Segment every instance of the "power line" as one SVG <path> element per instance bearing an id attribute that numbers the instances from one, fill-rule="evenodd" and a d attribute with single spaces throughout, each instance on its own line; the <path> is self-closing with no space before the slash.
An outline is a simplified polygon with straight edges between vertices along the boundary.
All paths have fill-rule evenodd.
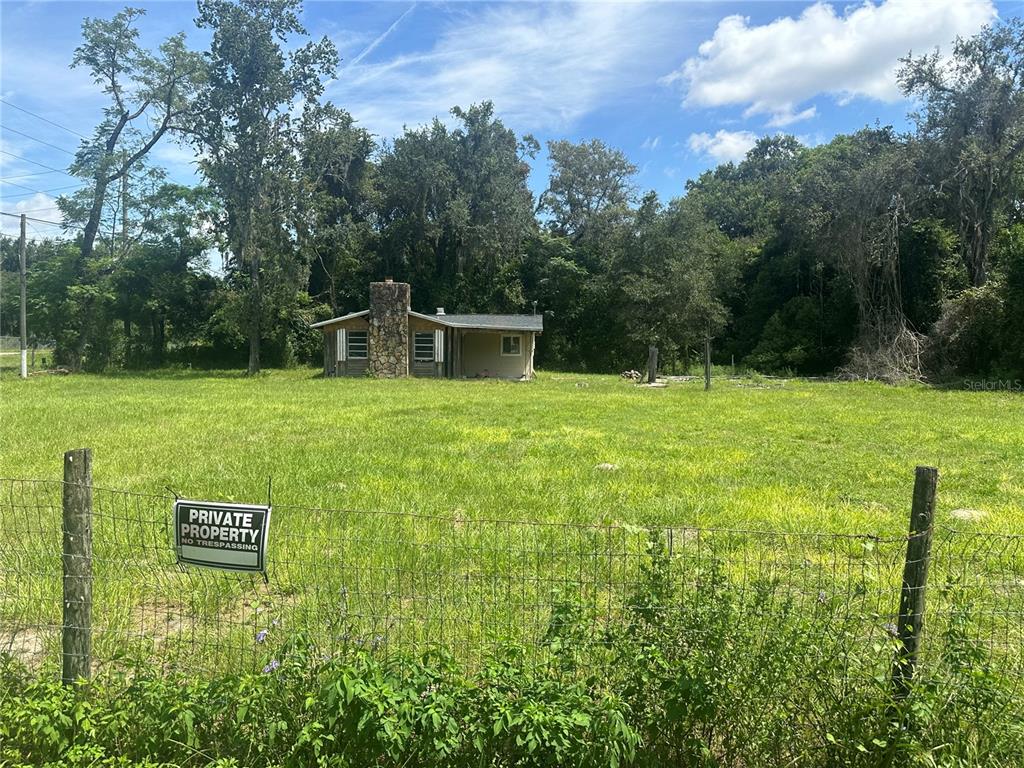
<path id="1" fill-rule="evenodd" d="M 48 237 L 52 237 L 54 235 L 47 235 L 39 231 L 30 220 L 26 216 L 26 220 L 29 228 L 40 238 L 45 239 Z"/>
<path id="2" fill-rule="evenodd" d="M 54 192 L 83 186 L 88 184 L 91 182 L 81 181 L 74 184 L 66 185 L 60 187 L 52 188 L 45 190 L 33 190 L 33 194 L 48 194 Z M 27 193 L 19 193 L 11 195 L 1 195 L 5 198 L 14 198 L 27 196 Z"/>
<path id="3" fill-rule="evenodd" d="M 0 183 L 6 184 L 26 190 L 34 194 L 46 194 L 46 192 L 39 190 L 17 183 L 4 180 Z"/>
<path id="4" fill-rule="evenodd" d="M 56 191 L 78 187 L 88 183 L 83 181 L 78 183 L 50 189 L 48 190 L 38 190 L 27 186 L 4 180 L 0 180 L 0 183 L 7 184 L 23 189 L 28 190 L 28 193 L 35 194 L 48 194 Z M 21 197 L 25 197 L 27 193 L 19 193 L 11 195 L 0 193 L 0 198 L 9 199 Z"/>
<path id="5" fill-rule="evenodd" d="M 28 221 L 26 216 L 26 221 L 28 225 L 37 236 L 41 238 L 47 237 L 41 233 L 34 225 L 34 224 Z"/>
<path id="6" fill-rule="evenodd" d="M 45 208 L 30 209 L 21 211 L 18 213 L 25 213 L 25 214 L 43 211 L 49 211 L 53 210 L 55 206 L 50 206 Z"/>
<path id="7" fill-rule="evenodd" d="M 68 189 L 90 183 L 87 181 L 79 181 L 73 184 L 66 184 L 62 186 L 52 186 L 48 189 L 37 189 L 21 184 L 16 184 L 12 181 L 4 181 L 0 180 L 0 184 L 10 184 L 13 186 L 19 186 L 25 189 L 29 189 L 33 195 L 48 195 L 53 191 L 57 191 L 60 189 Z M 14 195 L 6 195 L 0 192 L 0 197 L 7 198 L 25 198 L 29 193 L 18 193 Z"/>
<path id="8" fill-rule="evenodd" d="M 65 228 L 82 230 L 83 228 L 76 225 L 72 225 L 61 222 L 57 222 L 26 216 L 26 220 L 29 221 Z M 3 215 L 16 218 L 20 218 L 22 214 L 18 213 L 12 213 L 4 211 L 0 211 L 0 215 Z"/>
<path id="9" fill-rule="evenodd" d="M 22 214 L 20 213 L 13 213 L 4 211 L 0 211 L 0 215 L 9 216 L 15 218 L 20 218 Z M 30 219 L 33 221 L 38 221 L 42 223 L 55 223 L 47 221 L 26 216 L 26 219 Z"/>
<path id="10" fill-rule="evenodd" d="M 33 193 L 41 193 L 39 190 L 9 181 L 3 180 L 1 183 L 27 190 Z"/>
<path id="11" fill-rule="evenodd" d="M 15 105 L 10 102 L 0 98 L 0 102 L 49 124 L 59 128 L 79 137 L 86 140 L 89 140 L 89 138 L 69 128 L 19 106 Z"/>
<path id="12" fill-rule="evenodd" d="M 39 176 L 44 175 L 48 175 L 56 171 L 38 171 L 40 172 L 35 172 L 5 177 L 0 176 L 0 181 L 11 179 L 19 179 Z"/>
<path id="13" fill-rule="evenodd" d="M 65 170 L 56 168 L 15 154 L 4 150 L 0 150 L 0 154 L 3 154 L 25 162 L 31 163 L 49 170 L 59 172 L 73 177 L 74 175 Z"/>
<path id="14" fill-rule="evenodd" d="M 45 146 L 49 147 L 73 156 L 75 153 L 57 145 L 45 141 L 24 132 L 9 127 L 0 123 L 0 129 L 7 132 L 14 133 L 27 138 Z"/>

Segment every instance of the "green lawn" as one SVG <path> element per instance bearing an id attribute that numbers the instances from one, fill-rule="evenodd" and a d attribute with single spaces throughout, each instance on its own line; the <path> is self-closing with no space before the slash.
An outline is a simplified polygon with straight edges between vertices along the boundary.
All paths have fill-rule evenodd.
<path id="1" fill-rule="evenodd" d="M 959 507 L 982 510 L 984 527 L 1024 529 L 1024 398 L 1013 394 L 959 392 L 875 384 L 721 381 L 707 394 L 697 381 L 649 390 L 612 377 L 545 373 L 534 382 L 322 380 L 312 370 L 292 370 L 249 379 L 235 373 L 166 372 L 140 375 L 0 378 L 0 477 L 60 478 L 62 451 L 86 445 L 94 449 L 96 483 L 116 488 L 162 493 L 167 486 L 186 496 L 261 501 L 271 475 L 276 503 L 381 511 L 400 511 L 581 522 L 617 521 L 893 533 L 905 531 L 915 463 L 940 467 L 940 514 Z M 617 465 L 617 471 L 595 469 L 602 462 Z"/>
<path id="2" fill-rule="evenodd" d="M 256 631 L 279 623 L 316 632 L 325 647 L 379 638 L 401 648 L 433 643 L 472 651 L 505 639 L 531 643 L 543 636 L 560 596 L 583 600 L 606 623 L 616 621 L 642 566 L 648 535 L 634 525 L 791 531 L 789 536 L 680 533 L 673 545 L 681 577 L 696 585 L 713 562 L 742 594 L 756 583 L 768 584 L 781 605 L 794 601 L 844 622 L 843 641 L 861 646 L 883 631 L 897 605 L 915 464 L 940 467 L 939 523 L 1024 534 L 1024 398 L 1010 394 L 939 391 L 921 387 L 720 379 L 708 394 L 699 382 L 677 383 L 663 389 L 640 387 L 614 377 L 543 373 L 536 382 L 323 380 L 307 368 L 248 378 L 236 373 L 161 372 L 143 375 L 0 377 L 0 477 L 60 479 L 63 450 L 91 446 L 96 486 L 162 495 L 162 499 L 95 492 L 96 656 L 102 660 L 127 652 L 166 659 L 180 652 L 205 667 L 252 656 Z M 0 638 L 26 655 L 56 654 L 60 616 L 60 489 L 0 483 Z M 178 570 L 169 537 L 170 495 L 262 503 L 270 475 L 274 489 L 269 580 L 199 569 Z M 1020 541 L 966 537 L 938 544 L 932 578 L 963 583 L 996 624 L 978 632 L 1010 641 L 1006 622 L 1024 603 L 1024 562 Z M 861 539 L 802 537 L 797 532 L 869 533 L 895 537 L 878 543 Z M 590 528 L 504 524 L 501 520 L 622 525 Z M 955 509 L 975 510 L 976 522 L 954 519 Z"/>

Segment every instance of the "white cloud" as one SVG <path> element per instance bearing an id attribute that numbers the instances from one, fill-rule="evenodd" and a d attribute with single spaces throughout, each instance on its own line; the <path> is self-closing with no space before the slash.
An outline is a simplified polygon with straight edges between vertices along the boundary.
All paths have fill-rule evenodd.
<path id="1" fill-rule="evenodd" d="M 63 216 L 58 207 L 54 198 L 46 194 L 38 193 L 29 198 L 17 201 L 4 201 L 3 210 L 9 213 L 18 214 L 25 213 L 33 219 L 38 219 L 49 222 L 63 222 Z M 44 237 L 55 237 L 62 233 L 61 227 L 30 220 L 27 223 L 27 239 L 36 239 Z M 10 216 L 0 216 L 0 227 L 3 234 L 11 236 L 20 236 L 20 222 L 18 218 Z"/>
<path id="2" fill-rule="evenodd" d="M 818 113 L 815 105 L 796 113 L 790 110 L 786 109 L 773 115 L 767 124 L 770 127 L 784 127 L 794 123 L 812 118 Z"/>
<path id="3" fill-rule="evenodd" d="M 691 134 L 687 142 L 690 150 L 698 154 L 711 158 L 719 163 L 726 162 L 739 162 L 743 160 L 748 150 L 754 146 L 758 139 L 757 135 L 750 131 L 733 131 L 719 130 L 713 135 L 706 132 Z"/>
<path id="4" fill-rule="evenodd" d="M 661 140 L 661 136 L 656 136 L 654 137 L 648 137 L 643 141 L 641 145 L 641 149 L 646 150 L 653 150 L 657 149 L 660 144 Z"/>
<path id="5" fill-rule="evenodd" d="M 920 0 L 867 0 L 838 14 L 833 6 L 820 1 L 804 10 L 799 17 L 783 17 L 759 26 L 751 26 L 748 18 L 734 14 L 720 21 L 712 38 L 700 44 L 698 55 L 687 60 L 682 67 L 663 80 L 680 83 L 685 91 L 684 105 L 699 107 L 745 106 L 745 116 L 770 115 L 769 126 L 783 126 L 814 116 L 814 107 L 798 111 L 799 104 L 819 94 L 832 94 L 842 101 L 861 96 L 890 102 L 901 97 L 895 78 L 899 58 L 912 51 L 919 56 L 936 48 L 947 50 L 956 36 L 972 35 L 997 15 L 991 0 L 958 0 L 954 2 L 924 2 Z"/>
<path id="6" fill-rule="evenodd" d="M 523 4 L 463 7 L 451 12 L 451 19 L 429 50 L 401 54 L 382 62 L 360 54 L 328 88 L 327 96 L 348 108 L 360 123 L 379 135 L 394 136 L 406 125 L 422 124 L 435 116 L 445 118 L 450 108 L 492 99 L 499 114 L 518 130 L 565 129 L 596 107 L 612 102 L 624 103 L 632 94 L 658 77 L 663 57 L 651 55 L 653 50 L 666 51 L 678 40 L 680 26 L 686 21 L 670 7 L 659 4 Z"/>

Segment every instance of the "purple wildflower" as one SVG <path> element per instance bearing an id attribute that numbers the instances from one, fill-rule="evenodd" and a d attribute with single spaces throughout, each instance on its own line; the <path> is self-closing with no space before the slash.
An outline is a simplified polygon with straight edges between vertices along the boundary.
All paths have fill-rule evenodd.
<path id="1" fill-rule="evenodd" d="M 257 643 L 264 643 L 269 633 L 268 629 L 263 629 L 257 633 L 255 639 Z"/>
<path id="2" fill-rule="evenodd" d="M 891 636 L 895 637 L 899 637 L 899 632 L 898 628 L 895 624 L 890 622 L 883 625 L 883 627 Z"/>
<path id="3" fill-rule="evenodd" d="M 276 659 L 272 659 L 269 664 L 264 667 L 263 672 L 264 674 L 268 674 L 279 668 L 280 664 Z"/>

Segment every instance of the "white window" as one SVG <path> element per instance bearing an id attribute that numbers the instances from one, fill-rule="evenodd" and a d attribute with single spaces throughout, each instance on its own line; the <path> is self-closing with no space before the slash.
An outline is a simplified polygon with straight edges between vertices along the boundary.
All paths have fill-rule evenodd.
<path id="1" fill-rule="evenodd" d="M 521 356 L 521 335 L 516 335 L 506 334 L 501 336 L 501 356 Z"/>
<path id="2" fill-rule="evenodd" d="M 414 333 L 414 362 L 435 362 L 435 333 L 431 331 Z"/>
<path id="3" fill-rule="evenodd" d="M 367 343 L 368 332 L 359 330 L 350 330 L 346 332 L 347 342 L 347 355 L 348 359 L 357 360 L 363 360 L 367 358 L 368 341 Z"/>

